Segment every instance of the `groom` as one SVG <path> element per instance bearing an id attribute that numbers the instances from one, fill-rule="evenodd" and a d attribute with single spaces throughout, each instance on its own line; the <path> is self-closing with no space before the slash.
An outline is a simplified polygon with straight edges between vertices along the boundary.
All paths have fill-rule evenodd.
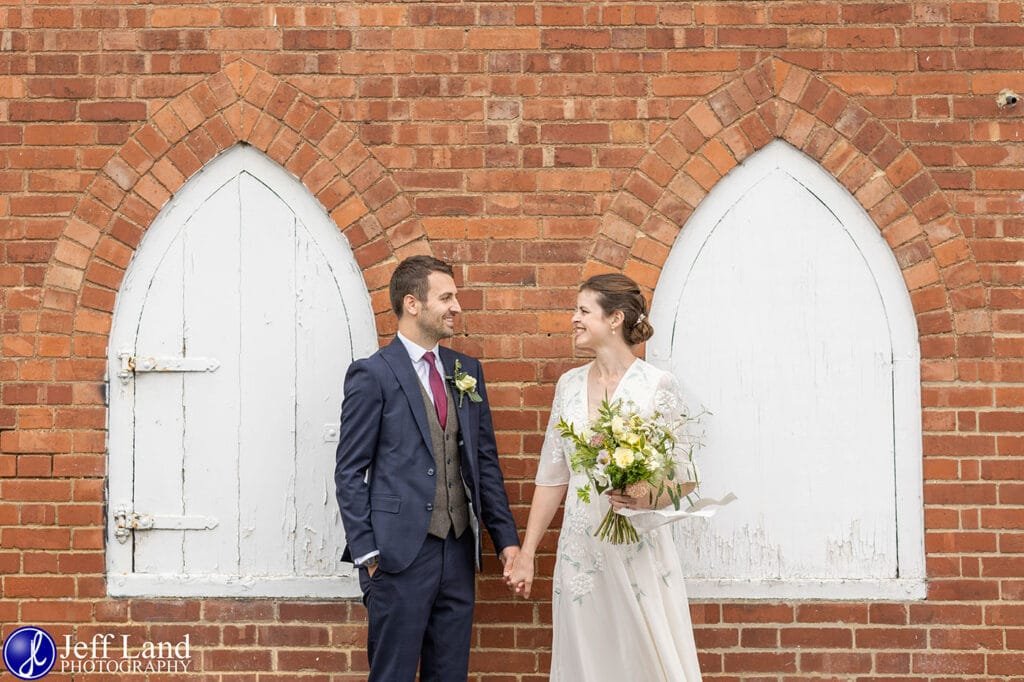
<path id="1" fill-rule="evenodd" d="M 335 474 L 337 498 L 348 544 L 342 559 L 356 563 L 369 619 L 368 650 L 371 682 L 413 682 L 419 669 L 422 682 L 463 682 L 467 679 L 475 585 L 474 569 L 481 561 L 479 522 L 483 520 L 504 564 L 511 564 L 519 550 L 519 538 L 505 492 L 480 362 L 437 344 L 454 335 L 454 317 L 461 312 L 451 266 L 430 256 L 413 256 L 399 263 L 390 281 L 390 300 L 398 321 L 398 338 L 368 358 L 351 363 L 346 378 Z"/>

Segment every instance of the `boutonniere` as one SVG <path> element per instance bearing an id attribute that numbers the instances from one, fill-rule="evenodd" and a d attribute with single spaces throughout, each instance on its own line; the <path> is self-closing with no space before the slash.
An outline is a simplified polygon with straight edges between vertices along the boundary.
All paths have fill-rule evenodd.
<path id="1" fill-rule="evenodd" d="M 462 370 L 461 362 L 456 358 L 453 375 L 445 378 L 459 391 L 459 401 L 458 406 L 461 410 L 463 400 L 467 395 L 472 402 L 482 402 L 482 398 L 476 390 L 477 380 Z"/>

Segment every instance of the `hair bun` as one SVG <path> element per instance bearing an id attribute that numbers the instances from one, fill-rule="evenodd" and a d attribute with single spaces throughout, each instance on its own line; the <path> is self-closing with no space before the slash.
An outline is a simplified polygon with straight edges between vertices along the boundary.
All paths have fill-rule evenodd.
<path id="1" fill-rule="evenodd" d="M 633 345 L 644 343 L 653 336 L 654 332 L 653 326 L 649 322 L 646 315 L 642 314 L 630 330 L 626 340 Z"/>

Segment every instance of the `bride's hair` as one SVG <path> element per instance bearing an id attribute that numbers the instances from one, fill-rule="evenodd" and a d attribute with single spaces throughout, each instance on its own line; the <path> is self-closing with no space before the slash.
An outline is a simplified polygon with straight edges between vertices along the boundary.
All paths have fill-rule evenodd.
<path id="1" fill-rule="evenodd" d="M 646 301 L 637 283 L 625 275 L 613 273 L 592 276 L 579 287 L 581 291 L 586 290 L 594 292 L 597 296 L 599 304 L 606 315 L 618 310 L 622 311 L 624 315 L 623 332 L 625 341 L 631 345 L 643 343 L 653 336 L 654 330 L 650 323 Z"/>

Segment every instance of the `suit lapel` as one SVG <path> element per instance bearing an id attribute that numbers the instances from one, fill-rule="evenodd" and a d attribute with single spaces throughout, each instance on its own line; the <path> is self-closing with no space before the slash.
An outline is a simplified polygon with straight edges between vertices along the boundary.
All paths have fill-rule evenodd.
<path id="1" fill-rule="evenodd" d="M 407 398 L 416 423 L 425 444 L 432 450 L 432 442 L 418 376 L 413 367 L 411 359 L 402 342 L 396 337 L 390 344 L 381 350 L 381 354 L 394 373 Z"/>
<path id="2" fill-rule="evenodd" d="M 475 546 L 474 555 L 475 567 L 477 571 L 481 571 L 481 556 L 478 487 L 477 483 L 479 475 L 477 469 L 476 446 L 470 420 L 471 402 L 468 397 L 464 397 L 460 406 L 459 390 L 452 384 L 450 392 L 457 411 L 459 423 L 459 440 L 461 444 L 461 458 L 463 469 L 462 473 L 469 501 L 470 523 L 473 533 Z M 455 352 L 443 346 L 439 346 L 439 354 L 446 376 L 454 379 L 456 356 Z"/>
<path id="3" fill-rule="evenodd" d="M 471 402 L 468 397 L 462 397 L 460 406 L 460 394 L 457 388 L 451 385 L 450 394 L 457 411 L 464 458 L 472 463 L 472 458 L 468 455 L 474 451 L 469 419 L 470 406 Z M 439 353 L 445 373 L 445 380 L 447 384 L 447 377 L 454 377 L 456 356 L 454 352 L 443 346 L 439 346 Z"/>

